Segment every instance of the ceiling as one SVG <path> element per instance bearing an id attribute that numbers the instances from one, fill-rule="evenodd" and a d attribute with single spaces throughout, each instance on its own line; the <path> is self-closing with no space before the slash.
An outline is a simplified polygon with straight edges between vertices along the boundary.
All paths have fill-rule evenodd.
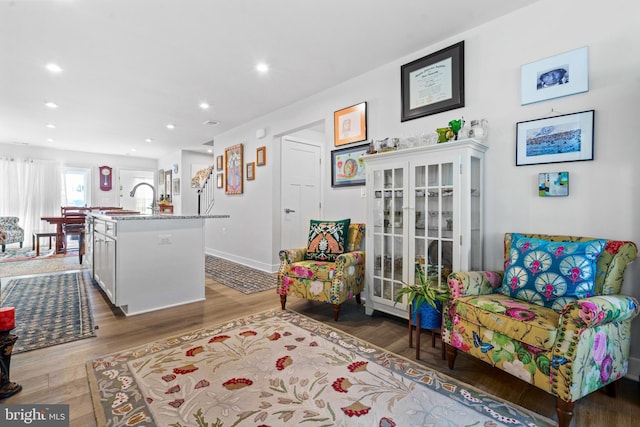
<path id="1" fill-rule="evenodd" d="M 204 144 L 223 132 L 437 42 L 534 2 L 530 0 L 467 0 L 347 0 L 96 0 L 0 1 L 0 142 L 157 159 L 179 149 L 205 150 Z M 51 61 L 64 69 L 55 75 L 44 68 Z M 259 61 L 267 63 L 271 69 L 263 75 L 254 68 Z M 210 104 L 208 111 L 198 107 L 202 101 Z M 46 101 L 56 102 L 58 108 L 47 108 Z M 175 124 L 173 131 L 165 126 Z"/>

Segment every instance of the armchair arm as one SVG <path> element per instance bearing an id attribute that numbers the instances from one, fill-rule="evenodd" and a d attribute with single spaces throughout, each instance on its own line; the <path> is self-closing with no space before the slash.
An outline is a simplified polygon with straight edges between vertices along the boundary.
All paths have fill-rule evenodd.
<path id="1" fill-rule="evenodd" d="M 366 264 L 365 263 L 365 251 L 351 251 L 338 255 L 335 262 L 337 272 L 351 266 L 362 265 Z"/>
<path id="2" fill-rule="evenodd" d="M 295 262 L 302 261 L 306 252 L 306 248 L 298 248 L 294 249 L 284 249 L 279 252 L 279 257 L 282 264 L 290 264 Z"/>
<path id="3" fill-rule="evenodd" d="M 573 325 L 567 327 L 572 327 L 580 329 L 587 328 L 614 322 L 619 322 L 635 318 L 640 313 L 640 308 L 636 299 L 632 297 L 618 294 L 614 295 L 598 296 L 577 300 L 567 304 L 561 313 L 560 324 Z"/>
<path id="4" fill-rule="evenodd" d="M 485 295 L 494 293 L 496 289 L 501 286 L 504 275 L 504 271 L 471 271 L 469 272 L 454 272 L 449 274 L 447 282 L 450 289 L 452 298 L 474 295 Z"/>

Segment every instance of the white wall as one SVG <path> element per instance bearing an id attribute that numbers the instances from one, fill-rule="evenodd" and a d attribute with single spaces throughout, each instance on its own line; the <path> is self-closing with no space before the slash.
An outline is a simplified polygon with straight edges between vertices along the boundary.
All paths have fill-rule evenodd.
<path id="1" fill-rule="evenodd" d="M 152 159 L 146 159 L 128 156 L 121 156 L 52 149 L 28 145 L 6 144 L 0 144 L 0 155 L 13 156 L 19 158 L 45 159 L 58 161 L 65 167 L 91 168 L 91 206 L 120 206 L 120 194 L 119 169 L 123 169 L 147 171 L 155 171 L 157 167 L 157 161 Z M 113 168 L 112 174 L 113 179 L 111 191 L 101 191 L 99 184 L 99 167 L 105 165 Z M 128 195 L 129 189 L 122 190 Z"/>
<path id="2" fill-rule="evenodd" d="M 244 195 L 233 196 L 217 195 L 215 213 L 229 213 L 232 220 L 208 220 L 206 250 L 264 269 L 276 269 L 279 233 L 279 173 L 286 173 L 286 165 L 279 165 L 279 136 L 324 119 L 326 135 L 324 170 L 324 213 L 331 216 L 348 216 L 357 221 L 365 221 L 365 200 L 359 197 L 360 188 L 331 189 L 330 184 L 330 151 L 333 147 L 333 111 L 367 100 L 369 140 L 434 130 L 463 115 L 467 120 L 486 117 L 490 123 L 489 150 L 486 155 L 485 269 L 497 269 L 502 267 L 502 238 L 506 231 L 556 233 L 630 240 L 640 243 L 640 228 L 634 214 L 640 211 L 639 189 L 640 169 L 636 164 L 640 156 L 638 106 L 640 95 L 640 28 L 633 13 L 627 13 L 630 4 L 622 0 L 611 0 L 604 5 L 596 0 L 568 0 L 563 2 L 545 0 L 402 58 L 343 84 L 253 121 L 217 137 L 214 149 L 216 155 L 222 154 L 225 147 L 241 142 L 245 144 L 245 162 L 255 158 L 255 148 L 265 143 L 255 138 L 256 128 L 268 128 L 267 166 L 256 169 L 256 180 L 245 183 Z M 400 66 L 461 40 L 465 40 L 465 70 L 466 108 L 400 123 Z M 595 109 L 595 159 L 591 161 L 515 167 L 515 128 L 517 122 L 549 116 L 552 111 L 570 113 Z M 589 46 L 589 92 L 525 106 L 520 106 L 520 67 L 525 64 L 584 46 Z M 570 196 L 563 198 L 539 198 L 536 190 L 538 172 L 570 171 Z M 623 292 L 640 298 L 640 262 L 634 262 L 628 269 Z M 640 372 L 640 336 L 640 321 L 635 320 L 633 330 L 631 376 L 636 380 Z"/>

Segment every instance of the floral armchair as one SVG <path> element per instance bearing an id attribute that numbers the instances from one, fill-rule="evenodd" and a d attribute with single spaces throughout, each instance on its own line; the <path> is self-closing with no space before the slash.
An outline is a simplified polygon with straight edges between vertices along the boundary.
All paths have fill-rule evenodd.
<path id="1" fill-rule="evenodd" d="M 22 249 L 24 238 L 24 230 L 18 226 L 19 218 L 17 217 L 0 217 L 0 244 L 2 248 L 2 252 L 5 252 L 6 246 L 8 244 L 15 243 L 19 243 Z"/>
<path id="2" fill-rule="evenodd" d="M 598 240 L 584 237 L 537 235 L 519 235 L 507 232 L 504 239 L 505 255 L 505 271 L 452 272 L 447 278 L 452 297 L 443 310 L 443 340 L 446 344 L 448 367 L 453 370 L 456 353 L 460 350 L 503 370 L 555 396 L 559 426 L 568 426 L 573 415 L 574 401 L 607 385 L 607 391 L 616 393 L 612 383 L 627 374 L 631 335 L 630 330 L 631 320 L 639 314 L 637 299 L 620 294 L 625 268 L 637 255 L 636 244 L 626 241 L 602 240 L 599 256 L 594 256 L 592 273 L 578 262 L 579 257 L 569 253 L 575 242 L 584 242 L 587 255 Z M 543 253 L 536 248 L 537 239 L 543 239 L 559 254 L 565 251 L 564 267 L 579 291 L 575 296 L 567 296 L 566 290 L 549 278 L 545 269 L 553 260 L 554 255 L 537 256 Z M 548 300 L 558 297 L 552 304 L 545 306 L 535 291 L 519 289 L 526 280 L 515 266 L 521 258 L 528 269 L 536 271 L 535 280 L 531 279 Z M 593 284 L 592 290 L 579 288 L 591 279 Z M 516 235 L 524 239 L 515 243 Z"/>
<path id="3" fill-rule="evenodd" d="M 279 254 L 280 260 L 280 268 L 278 274 L 277 292 L 280 296 L 282 309 L 285 309 L 287 295 L 293 294 L 301 298 L 333 304 L 334 321 L 338 320 L 341 304 L 351 297 L 355 296 L 357 304 L 361 304 L 361 293 L 364 289 L 365 253 L 361 248 L 365 230 L 365 224 L 359 223 L 351 223 L 348 228 L 345 252 L 337 256 L 334 262 L 330 262 L 304 259 L 307 248 L 281 250 Z"/>

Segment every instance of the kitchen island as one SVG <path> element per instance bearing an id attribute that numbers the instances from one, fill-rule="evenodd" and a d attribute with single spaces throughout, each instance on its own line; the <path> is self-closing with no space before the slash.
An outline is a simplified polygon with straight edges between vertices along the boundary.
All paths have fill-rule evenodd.
<path id="1" fill-rule="evenodd" d="M 93 277 L 113 304 L 118 307 L 128 316 L 199 301 L 205 300 L 204 233 L 205 218 L 228 218 L 228 215 L 134 215 L 111 212 L 107 214 L 99 213 L 87 213 L 86 230 L 86 259 Z"/>

